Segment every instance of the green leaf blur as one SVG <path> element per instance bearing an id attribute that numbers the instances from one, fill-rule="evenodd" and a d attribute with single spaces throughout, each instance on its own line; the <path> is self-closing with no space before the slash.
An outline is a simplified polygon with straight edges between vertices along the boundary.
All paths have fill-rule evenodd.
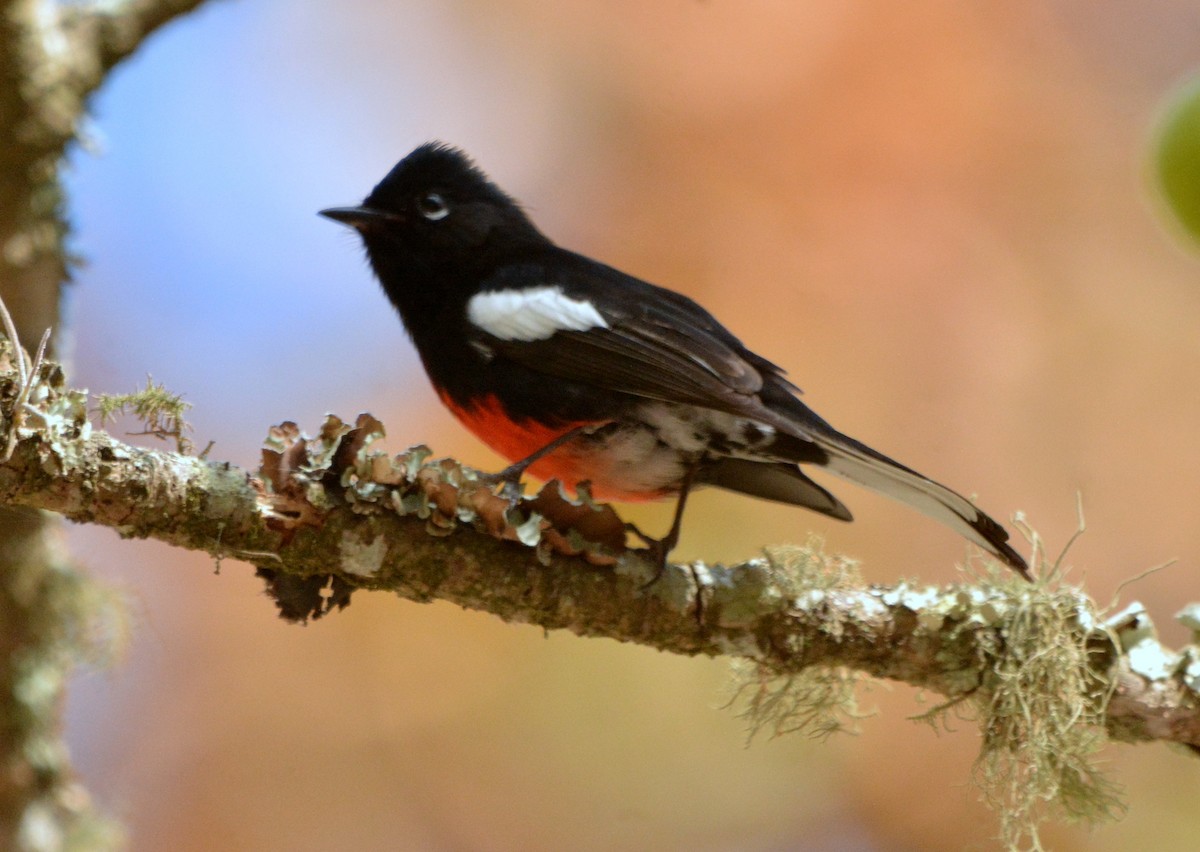
<path id="1" fill-rule="evenodd" d="M 1194 76 L 1182 85 L 1170 98 L 1157 134 L 1154 166 L 1158 183 L 1170 210 L 1192 240 L 1200 243 L 1200 76 Z"/>

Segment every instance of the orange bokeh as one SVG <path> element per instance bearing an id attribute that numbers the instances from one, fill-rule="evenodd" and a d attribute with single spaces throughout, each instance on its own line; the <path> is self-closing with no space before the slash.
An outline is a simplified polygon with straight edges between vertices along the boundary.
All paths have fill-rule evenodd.
<path id="1" fill-rule="evenodd" d="M 342 134 L 317 121 L 279 156 L 290 185 L 318 172 L 342 194 L 311 201 L 268 240 L 247 232 L 258 266 L 240 260 L 228 273 L 246 293 L 270 276 L 274 257 L 299 253 L 341 276 L 289 278 L 289 297 L 248 308 L 210 298 L 187 306 L 128 304 L 143 325 L 209 323 L 213 358 L 224 353 L 236 366 L 182 389 L 197 407 L 197 443 L 221 434 L 214 456 L 249 462 L 269 423 L 367 407 L 386 423 L 395 449 L 420 441 L 485 467 L 497 461 L 437 406 L 403 340 L 295 318 L 319 298 L 363 299 L 362 315 L 389 311 L 352 245 L 314 221 L 317 207 L 353 201 L 412 145 L 437 135 L 466 148 L 559 242 L 698 299 L 757 351 L 788 368 L 809 404 L 839 428 L 965 493 L 1000 519 L 1022 510 L 1054 553 L 1074 531 L 1080 493 L 1089 528 L 1067 559 L 1097 600 L 1107 601 L 1122 581 L 1174 556 L 1179 562 L 1123 591 L 1145 602 L 1173 644 L 1186 638 L 1169 617 L 1197 594 L 1200 385 L 1200 263 L 1159 226 L 1141 169 L 1158 96 L 1200 60 L 1200 8 L 1182 2 L 999 4 L 735 3 L 707 2 L 378 4 L 357 0 L 340 4 L 212 4 L 203 17 L 259 6 L 259 41 L 228 48 L 262 53 L 264 72 L 279 74 L 280 114 L 314 100 Z M 135 849 L 847 849 L 990 849 L 996 824 L 967 783 L 979 737 L 968 721 L 939 736 L 905 718 L 923 710 L 909 689 L 874 686 L 862 703 L 881 708 L 856 737 L 745 742 L 739 721 L 716 708 L 725 665 L 503 624 L 490 616 L 360 594 L 348 610 L 303 629 L 282 624 L 244 565 L 228 560 L 215 578 L 208 560 L 86 529 L 70 535 L 85 562 L 133 597 L 134 633 L 125 663 L 77 683 L 71 705 L 72 744 L 91 790 L 128 821 Z M 959 538 L 909 510 L 833 480 L 857 520 L 852 526 L 732 495 L 701 493 L 690 508 L 680 556 L 733 560 L 816 531 L 835 549 L 860 557 L 869 580 L 952 581 L 965 550 Z M 1125 821 L 1095 830 L 1051 827 L 1047 845 L 1058 850 L 1191 849 L 1196 844 L 1195 763 L 1160 746 L 1108 752 L 1133 808 Z M 112 367 L 113 332 L 88 323 L 134 271 L 118 267 L 103 284 L 81 272 L 75 312 L 81 369 L 94 389 L 113 390 L 199 359 L 166 333 L 131 366 Z M 130 74 L 155 75 L 197 21 L 183 19 Z M 239 364 L 263 370 L 263 387 L 294 389 L 287 403 L 238 392 Z M 259 311 L 263 339 L 225 333 L 223 316 Z M 630 512 L 644 526 L 667 525 L 670 506 Z M 110 245 L 90 244 L 86 218 L 78 237 L 101 268 Z M 136 202 L 109 188 L 110 208 Z M 222 110 L 195 119 L 223 127 Z"/>

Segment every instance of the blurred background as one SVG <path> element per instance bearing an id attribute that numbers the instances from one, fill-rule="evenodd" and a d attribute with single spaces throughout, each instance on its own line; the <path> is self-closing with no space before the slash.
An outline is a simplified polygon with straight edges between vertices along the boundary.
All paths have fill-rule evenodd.
<path id="1" fill-rule="evenodd" d="M 268 426 L 288 418 L 315 432 L 324 413 L 379 415 L 395 451 L 418 441 L 486 468 L 499 463 L 440 408 L 352 233 L 316 216 L 318 208 L 356 202 L 411 147 L 435 137 L 464 147 L 557 241 L 696 298 L 806 389 L 806 400 L 839 428 L 970 495 L 1000 519 L 1021 510 L 1056 554 L 1076 528 L 1076 495 L 1081 493 L 1089 529 L 1068 554 L 1073 578 L 1106 603 L 1123 581 L 1173 557 L 1179 562 L 1123 589 L 1122 600 L 1144 600 L 1173 645 L 1187 638 L 1170 616 L 1199 594 L 1200 259 L 1165 222 L 1147 176 L 1151 131 L 1167 92 L 1200 64 L 1200 6 L 1188 0 L 1062 0 L 1007 4 L 820 2 L 412 2 L 250 0 L 211 4 L 168 28 L 116 74 L 97 102 L 91 145 L 75 154 L 70 179 L 76 250 L 88 260 L 70 293 L 74 378 L 94 391 L 129 392 L 151 375 L 192 402 L 197 446 L 216 441 L 211 457 L 253 466 Z M 70 530 L 74 552 L 129 600 L 131 639 L 114 667 L 81 675 L 70 692 L 69 741 L 89 788 L 129 825 L 134 850 L 442 850 L 447 849 L 948 850 L 993 848 L 996 823 L 968 782 L 979 736 L 970 722 L 939 735 L 906 719 L 930 705 L 909 688 L 875 683 L 861 701 L 878 712 L 856 736 L 754 741 L 720 704 L 728 665 L 505 624 L 489 615 L 360 593 L 348 611 L 301 629 L 281 623 L 245 564 L 193 555 L 87 528 Z M 852 526 L 723 493 L 703 492 L 690 507 L 679 556 L 738 561 L 768 545 L 823 535 L 829 548 L 859 557 L 868 580 L 952 582 L 967 550 L 954 534 L 898 505 L 834 481 L 858 519 Z M 1094 829 L 1047 827 L 1047 845 L 1058 850 L 1195 849 L 1200 763 L 1158 745 L 1104 754 L 1131 807 L 1125 820 Z M 669 505 L 630 513 L 652 530 L 668 526 Z"/>

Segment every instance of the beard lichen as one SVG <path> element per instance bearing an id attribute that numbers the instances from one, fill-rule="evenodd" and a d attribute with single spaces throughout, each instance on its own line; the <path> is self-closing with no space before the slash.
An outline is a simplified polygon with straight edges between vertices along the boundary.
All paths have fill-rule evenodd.
<path id="1" fill-rule="evenodd" d="M 973 774 L 987 804 L 1000 814 L 1002 840 L 1008 848 L 1042 849 L 1037 825 L 1047 818 L 1096 821 L 1118 817 L 1124 810 L 1118 787 L 1096 766 L 1095 756 L 1107 739 L 1104 732 L 1105 711 L 1112 690 L 1093 663 L 1099 620 L 1078 590 L 1037 585 L 1015 601 L 989 655 L 991 660 L 976 698 L 983 739 Z"/>
<path id="2" fill-rule="evenodd" d="M 724 706 L 734 709 L 735 715 L 747 724 L 747 745 L 759 734 L 765 732 L 771 737 L 799 733 L 815 739 L 824 739 L 836 733 L 856 733 L 858 720 L 868 714 L 860 713 L 857 703 L 857 690 L 864 676 L 845 668 L 814 666 L 797 673 L 780 674 L 760 663 L 740 657 L 732 662 L 730 696 Z"/>
<path id="3" fill-rule="evenodd" d="M 763 731 L 772 737 L 797 733 L 821 740 L 841 731 L 855 733 L 857 720 L 864 717 L 857 706 L 857 689 L 866 676 L 845 667 L 812 666 L 801 671 L 781 673 L 760 662 L 744 658 L 735 658 L 731 666 L 731 677 L 724 706 L 747 724 L 747 744 Z M 769 548 L 765 552 L 772 583 L 786 590 L 787 598 L 797 600 L 834 594 L 840 589 L 859 588 L 862 582 L 857 563 L 850 558 L 824 552 L 822 540 L 814 536 L 801 546 L 792 545 Z M 831 620 L 828 630 L 837 634 L 840 624 Z"/>
<path id="4" fill-rule="evenodd" d="M 1001 841 L 1010 849 L 1042 849 L 1038 826 L 1046 819 L 1099 821 L 1119 816 L 1125 810 L 1117 786 L 1099 768 L 1096 755 L 1106 741 L 1105 715 L 1112 688 L 1106 669 L 1117 641 L 1085 594 L 1063 582 L 1061 560 L 1050 566 L 1043 564 L 1044 578 L 1035 585 L 1017 581 L 990 564 L 974 585 L 947 592 L 929 589 L 930 601 L 918 606 L 917 621 L 925 611 L 939 616 L 921 629 L 943 633 L 946 647 L 959 647 L 954 631 L 969 631 L 977 662 L 963 671 L 962 690 L 952 688 L 950 700 L 917 718 L 935 725 L 949 712 L 977 721 L 984 736 L 972 776 L 985 802 L 999 814 Z M 752 659 L 735 661 L 727 705 L 748 725 L 748 741 L 764 731 L 771 737 L 795 732 L 818 738 L 856 730 L 861 714 L 855 696 L 866 676 L 844 667 L 814 666 L 788 673 Z M 864 591 L 852 562 L 822 553 L 819 540 L 805 546 L 769 551 L 770 569 L 785 579 L 789 595 L 796 601 L 824 600 L 843 592 Z M 913 595 L 883 596 L 884 604 L 912 609 Z M 841 626 L 836 617 L 824 631 L 836 636 Z"/>

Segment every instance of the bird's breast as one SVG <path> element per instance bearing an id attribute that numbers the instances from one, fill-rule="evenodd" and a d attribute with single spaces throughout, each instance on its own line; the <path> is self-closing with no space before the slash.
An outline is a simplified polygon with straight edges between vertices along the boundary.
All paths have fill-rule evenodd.
<path id="1" fill-rule="evenodd" d="M 580 435 L 531 465 L 528 473 L 541 480 L 557 479 L 571 491 L 580 482 L 588 482 L 596 499 L 635 502 L 657 499 L 677 493 L 687 470 L 698 458 L 730 455 L 763 458 L 763 444 L 771 439 L 769 428 L 733 416 L 689 406 L 647 402 L 612 420 L 546 423 L 531 417 L 512 417 L 495 395 L 482 396 L 468 405 L 458 403 L 444 393 L 441 398 L 454 415 L 483 442 L 512 463 L 532 455 L 569 431 L 584 427 Z"/>

